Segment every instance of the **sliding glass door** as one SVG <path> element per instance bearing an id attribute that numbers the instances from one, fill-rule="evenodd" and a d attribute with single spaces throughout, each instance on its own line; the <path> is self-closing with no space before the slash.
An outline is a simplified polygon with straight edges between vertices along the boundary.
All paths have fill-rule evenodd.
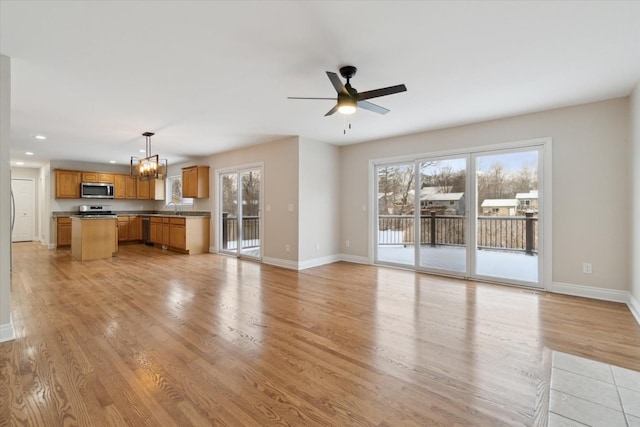
<path id="1" fill-rule="evenodd" d="M 246 169 L 218 173 L 219 193 L 221 212 L 219 223 L 219 247 L 221 252 L 248 258 L 260 259 L 262 252 L 261 200 L 262 188 L 262 167 Z"/>
<path id="2" fill-rule="evenodd" d="M 536 287 L 541 287 L 542 258 L 541 254 L 542 192 L 539 184 L 542 164 L 542 145 L 500 150 L 487 150 L 447 156 L 423 158 L 414 161 L 375 165 L 374 172 L 377 192 L 374 262 L 441 274 Z"/>
<path id="3" fill-rule="evenodd" d="M 468 228 L 466 211 L 467 177 L 468 156 L 459 156 L 450 158 L 434 158 L 422 160 L 417 163 L 420 179 L 418 183 L 419 187 L 419 246 L 418 267 L 427 270 L 447 272 L 457 275 L 464 275 L 468 272 L 467 261 L 467 238 Z"/>
<path id="4" fill-rule="evenodd" d="M 538 181 L 542 150 L 537 148 L 505 150 L 474 154 L 475 173 L 476 213 L 476 243 L 474 247 L 474 277 L 536 286 L 539 282 L 541 268 L 539 252 L 539 233 L 541 194 Z"/>

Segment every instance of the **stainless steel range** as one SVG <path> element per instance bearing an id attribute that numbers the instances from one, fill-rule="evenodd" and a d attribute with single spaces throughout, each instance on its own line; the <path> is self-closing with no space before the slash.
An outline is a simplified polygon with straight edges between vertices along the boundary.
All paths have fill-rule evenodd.
<path id="1" fill-rule="evenodd" d="M 116 214 L 113 213 L 111 205 L 80 205 L 79 208 L 79 215 L 87 218 L 96 217 L 113 218 L 117 218 Z"/>

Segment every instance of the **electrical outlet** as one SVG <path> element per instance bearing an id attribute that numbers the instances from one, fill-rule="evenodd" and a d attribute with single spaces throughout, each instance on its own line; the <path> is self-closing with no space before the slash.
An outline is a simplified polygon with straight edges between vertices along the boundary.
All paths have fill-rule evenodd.
<path id="1" fill-rule="evenodd" d="M 286 252 L 290 252 L 290 245 L 288 244 L 285 245 L 285 250 Z"/>
<path id="2" fill-rule="evenodd" d="M 590 263 L 585 263 L 587 262 L 583 263 L 583 273 L 586 274 L 592 274 L 592 264 Z"/>
<path id="3" fill-rule="evenodd" d="M 350 241 L 348 240 L 347 239 L 345 245 L 348 249 L 350 246 Z"/>
<path id="4" fill-rule="evenodd" d="M 318 243 L 316 243 L 316 248 L 315 246 L 316 251 L 319 251 L 320 249 L 320 244 Z"/>

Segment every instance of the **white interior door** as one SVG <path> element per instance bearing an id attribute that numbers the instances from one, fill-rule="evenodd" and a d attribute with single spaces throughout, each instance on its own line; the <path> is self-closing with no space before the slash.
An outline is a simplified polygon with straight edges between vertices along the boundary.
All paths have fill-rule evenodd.
<path id="1" fill-rule="evenodd" d="M 11 178 L 11 186 L 15 202 L 15 221 L 12 236 L 12 242 L 34 241 L 34 214 L 35 200 L 34 181 L 30 179 Z"/>

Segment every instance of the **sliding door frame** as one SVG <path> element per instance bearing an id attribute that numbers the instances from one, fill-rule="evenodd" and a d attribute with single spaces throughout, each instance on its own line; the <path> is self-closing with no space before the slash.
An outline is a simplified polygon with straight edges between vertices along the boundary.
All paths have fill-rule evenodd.
<path id="1" fill-rule="evenodd" d="M 254 163 L 231 167 L 215 169 L 215 177 L 216 201 L 214 210 L 215 214 L 215 246 L 216 252 L 231 256 L 257 261 L 261 261 L 264 254 L 264 171 L 264 162 Z M 237 197 L 240 198 L 242 193 L 242 184 L 241 179 L 242 173 L 252 171 L 256 169 L 260 171 L 260 187 L 259 204 L 260 208 L 259 223 L 260 255 L 256 257 L 242 254 L 242 249 L 239 241 L 235 252 L 222 249 L 222 188 L 222 176 L 233 173 L 237 174 L 238 180 Z M 238 207 L 238 223 L 241 224 L 241 206 Z"/>
<path id="2" fill-rule="evenodd" d="M 469 155 L 471 159 L 468 169 L 469 173 L 475 174 L 475 154 L 514 149 L 541 148 L 542 157 L 538 162 L 538 186 L 540 203 L 539 208 L 541 215 L 538 232 L 541 237 L 542 243 L 539 248 L 539 255 L 542 260 L 539 266 L 539 285 L 536 289 L 550 290 L 552 286 L 552 137 L 540 138 L 480 146 L 473 146 L 451 150 L 445 150 L 369 160 L 369 192 L 368 199 L 369 203 L 368 230 L 368 259 L 370 264 L 375 264 L 376 258 L 378 209 L 377 204 L 377 185 L 376 166 L 392 164 L 416 162 L 422 159 Z M 476 243 L 476 220 L 467 212 L 467 219 L 469 226 L 468 239 Z M 518 286 L 528 286 L 525 284 L 511 281 L 480 277 L 473 280 L 503 283 Z M 470 277 L 475 270 L 475 264 L 468 249 L 467 258 L 467 270 Z M 472 185 L 469 203 L 476 203 L 476 189 Z M 429 270 L 429 274 L 440 274 L 453 277 L 461 277 L 458 275 Z M 412 268 L 416 271 L 425 271 L 417 268 L 417 260 Z M 475 185 L 475 175 L 469 182 Z M 402 268 L 408 268 L 408 266 L 396 266 Z"/>

